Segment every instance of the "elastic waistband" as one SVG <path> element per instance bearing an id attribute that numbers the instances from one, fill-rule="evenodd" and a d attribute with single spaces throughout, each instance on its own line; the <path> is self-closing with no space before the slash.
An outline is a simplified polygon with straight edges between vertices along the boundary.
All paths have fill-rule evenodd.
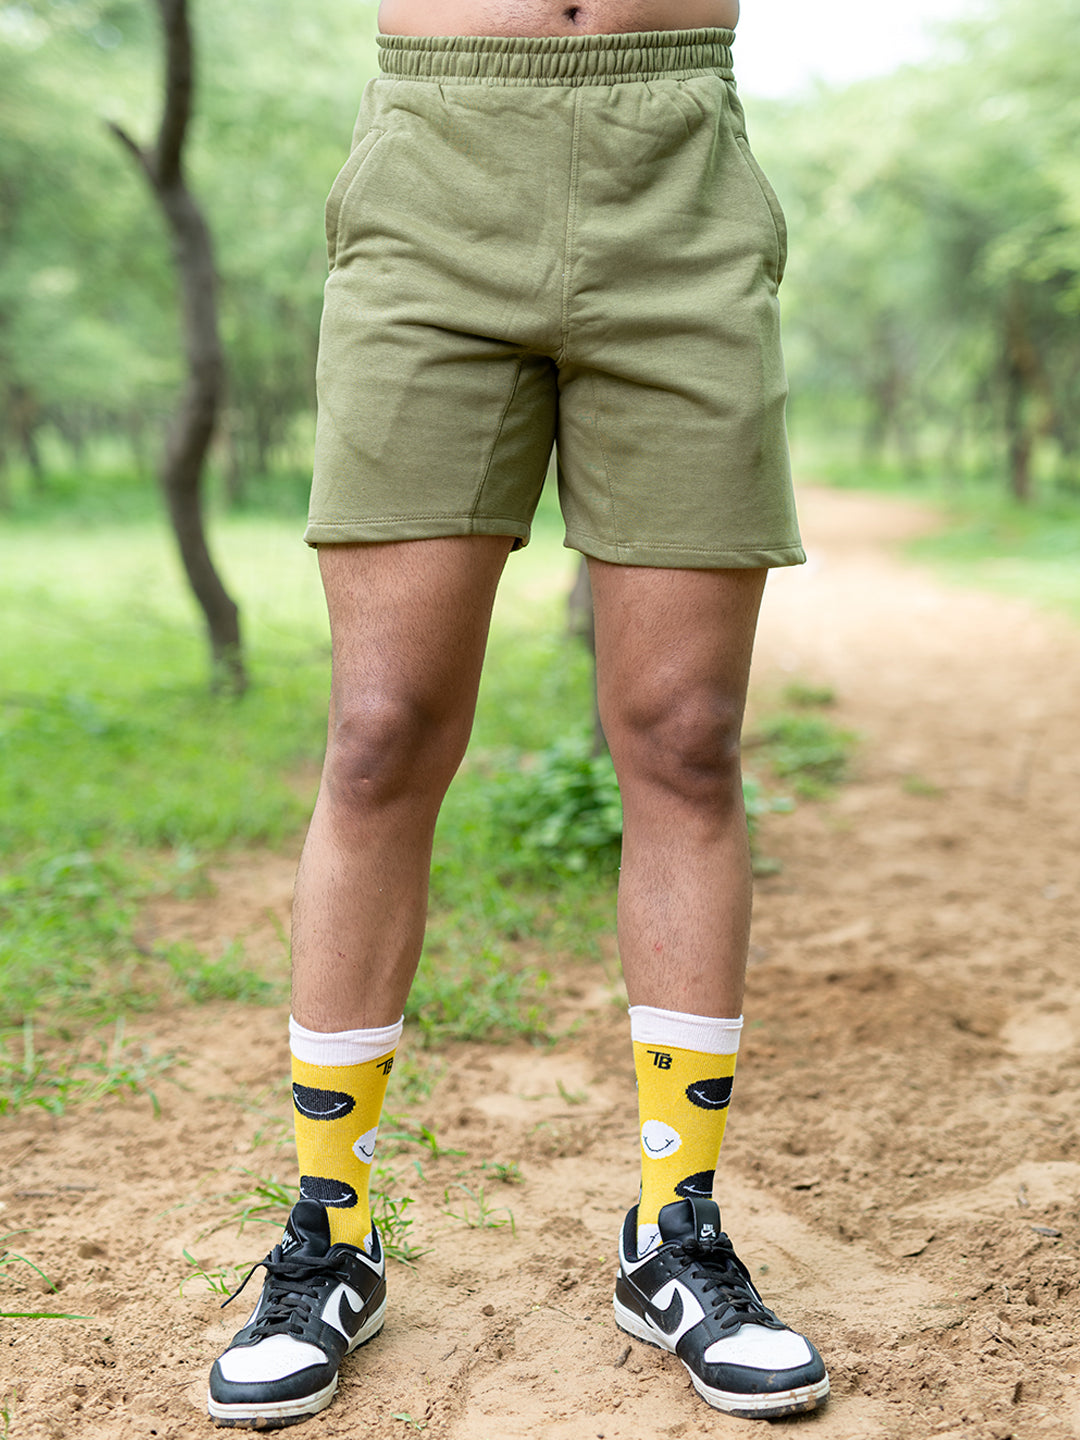
<path id="1" fill-rule="evenodd" d="M 453 37 L 377 36 L 382 71 L 388 76 L 441 82 L 571 86 L 653 80 L 717 73 L 724 79 L 733 79 L 731 47 L 735 33 L 725 28 L 550 37 Z"/>

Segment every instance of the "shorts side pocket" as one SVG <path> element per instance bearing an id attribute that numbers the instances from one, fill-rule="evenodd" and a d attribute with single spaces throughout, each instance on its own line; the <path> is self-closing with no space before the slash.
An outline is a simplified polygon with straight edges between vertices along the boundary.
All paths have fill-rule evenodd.
<path id="1" fill-rule="evenodd" d="M 788 255 L 788 238 L 786 220 L 779 200 L 769 181 L 751 151 L 747 137 L 743 134 L 736 134 L 734 138 L 746 164 L 754 178 L 770 211 L 776 233 L 777 247 L 777 263 L 775 273 L 775 280 L 778 287 L 782 281 L 786 267 Z"/>
<path id="2" fill-rule="evenodd" d="M 335 268 L 338 243 L 340 218 L 349 193 L 359 176 L 365 162 L 377 143 L 386 133 L 384 129 L 372 128 L 358 142 L 335 179 L 325 206 L 325 227 L 329 267 L 331 271 Z"/>

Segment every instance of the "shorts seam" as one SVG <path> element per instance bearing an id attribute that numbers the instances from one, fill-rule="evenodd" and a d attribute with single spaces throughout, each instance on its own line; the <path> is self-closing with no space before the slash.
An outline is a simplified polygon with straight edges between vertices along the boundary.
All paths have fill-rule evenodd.
<path id="1" fill-rule="evenodd" d="M 570 320 L 572 252 L 577 211 L 578 185 L 580 158 L 581 99 L 580 92 L 575 94 L 573 102 L 573 121 L 568 189 L 566 228 L 564 238 L 563 275 L 560 348 L 556 363 L 561 365 L 565 360 L 570 331 Z"/>
<path id="2" fill-rule="evenodd" d="M 474 511 L 426 512 L 419 513 L 409 512 L 388 516 L 364 516 L 344 521 L 324 521 L 312 518 L 308 523 L 308 528 L 348 530 L 378 527 L 407 525 L 415 523 L 450 521 L 459 522 L 466 525 L 476 521 L 511 524 L 519 528 L 528 528 L 528 522 L 519 515 L 478 513 Z"/>
<path id="3" fill-rule="evenodd" d="M 611 519 L 612 540 L 608 543 L 620 547 L 618 511 L 617 513 L 615 488 L 612 481 L 610 465 L 599 421 L 599 404 L 596 386 L 596 375 L 590 372 L 589 380 L 593 403 L 593 426 L 602 461 Z"/>
<path id="4" fill-rule="evenodd" d="M 515 368 L 512 382 L 508 396 L 504 404 L 473 501 L 468 513 L 470 521 L 476 518 L 490 473 L 500 438 L 516 394 L 524 364 L 524 356 L 519 356 Z"/>

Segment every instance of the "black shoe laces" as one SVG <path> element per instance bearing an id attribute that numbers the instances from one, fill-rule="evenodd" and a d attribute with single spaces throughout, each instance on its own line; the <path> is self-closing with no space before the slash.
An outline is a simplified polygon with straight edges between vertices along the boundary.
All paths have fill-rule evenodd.
<path id="1" fill-rule="evenodd" d="M 788 1328 L 758 1298 L 727 1236 L 722 1234 L 714 1239 L 693 1239 L 680 1242 L 677 1248 L 691 1263 L 691 1277 L 701 1282 L 694 1291 L 721 1330 L 732 1331 L 747 1323 L 780 1330 Z"/>
<path id="2" fill-rule="evenodd" d="M 222 1309 L 240 1294 L 258 1268 L 265 1268 L 267 1275 L 266 1304 L 251 1332 L 251 1337 L 261 1339 L 276 1333 L 289 1333 L 300 1337 L 311 1320 L 313 1308 L 320 1299 L 320 1293 L 334 1277 L 323 1260 L 298 1256 L 282 1256 L 280 1246 L 276 1246 L 270 1254 L 251 1268 L 241 1283 L 222 1304 Z"/>

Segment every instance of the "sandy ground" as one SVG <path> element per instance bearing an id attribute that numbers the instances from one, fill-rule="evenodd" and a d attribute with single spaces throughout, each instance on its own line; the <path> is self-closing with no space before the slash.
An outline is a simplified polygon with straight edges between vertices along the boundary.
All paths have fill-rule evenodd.
<path id="1" fill-rule="evenodd" d="M 1080 632 L 1014 601 L 944 588 L 894 557 L 892 542 L 931 523 L 910 505 L 813 490 L 802 498 L 811 564 L 771 579 L 756 668 L 754 710 L 767 712 L 792 677 L 835 687 L 837 719 L 862 735 L 855 779 L 831 799 L 767 821 L 762 846 L 783 868 L 759 884 L 744 1047 L 717 1188 L 727 1226 L 774 1307 L 815 1339 L 831 1367 L 834 1398 L 822 1412 L 776 1424 L 828 1440 L 882 1437 L 1048 1440 L 1080 1435 L 1080 1050 Z M 336 1404 L 302 1431 L 308 1437 L 593 1440 L 742 1435 L 750 1424 L 712 1413 L 695 1397 L 678 1362 L 622 1336 L 609 1314 L 616 1226 L 636 1187 L 636 1116 L 628 1040 L 613 968 L 566 966 L 559 979 L 559 1023 L 574 1027 L 553 1049 L 468 1044 L 438 1056 L 434 1088 L 410 1107 L 452 1152 L 435 1158 L 412 1147 L 391 1161 L 414 1198 L 412 1235 L 429 1250 L 412 1268 L 391 1266 L 391 1313 L 383 1334 L 346 1363 Z M 5 1284 L 5 1306 L 57 1304 L 90 1319 L 1 1323 L 0 1397 L 15 1395 L 11 1435 L 92 1440 L 210 1435 L 202 1410 L 207 1363 L 247 1314 L 248 1294 L 227 1312 L 182 1257 L 186 1247 L 207 1269 L 251 1263 L 275 1235 L 268 1227 L 220 1228 L 244 1168 L 289 1179 L 283 1009 L 159 1014 L 139 1029 L 188 1062 L 159 1084 L 160 1117 L 144 1098 L 50 1117 L 20 1112 L 0 1132 L 0 1231 L 33 1227 L 15 1243 L 62 1285 L 59 1297 Z M 221 875 L 217 894 L 147 918 L 209 944 L 238 932 L 274 951 L 269 914 L 287 914 L 292 858 L 254 855 Z M 446 1212 L 477 1213 L 462 1185 L 515 1225 L 474 1227 Z M 485 1162 L 517 1163 L 521 1182 L 502 1184 Z"/>

